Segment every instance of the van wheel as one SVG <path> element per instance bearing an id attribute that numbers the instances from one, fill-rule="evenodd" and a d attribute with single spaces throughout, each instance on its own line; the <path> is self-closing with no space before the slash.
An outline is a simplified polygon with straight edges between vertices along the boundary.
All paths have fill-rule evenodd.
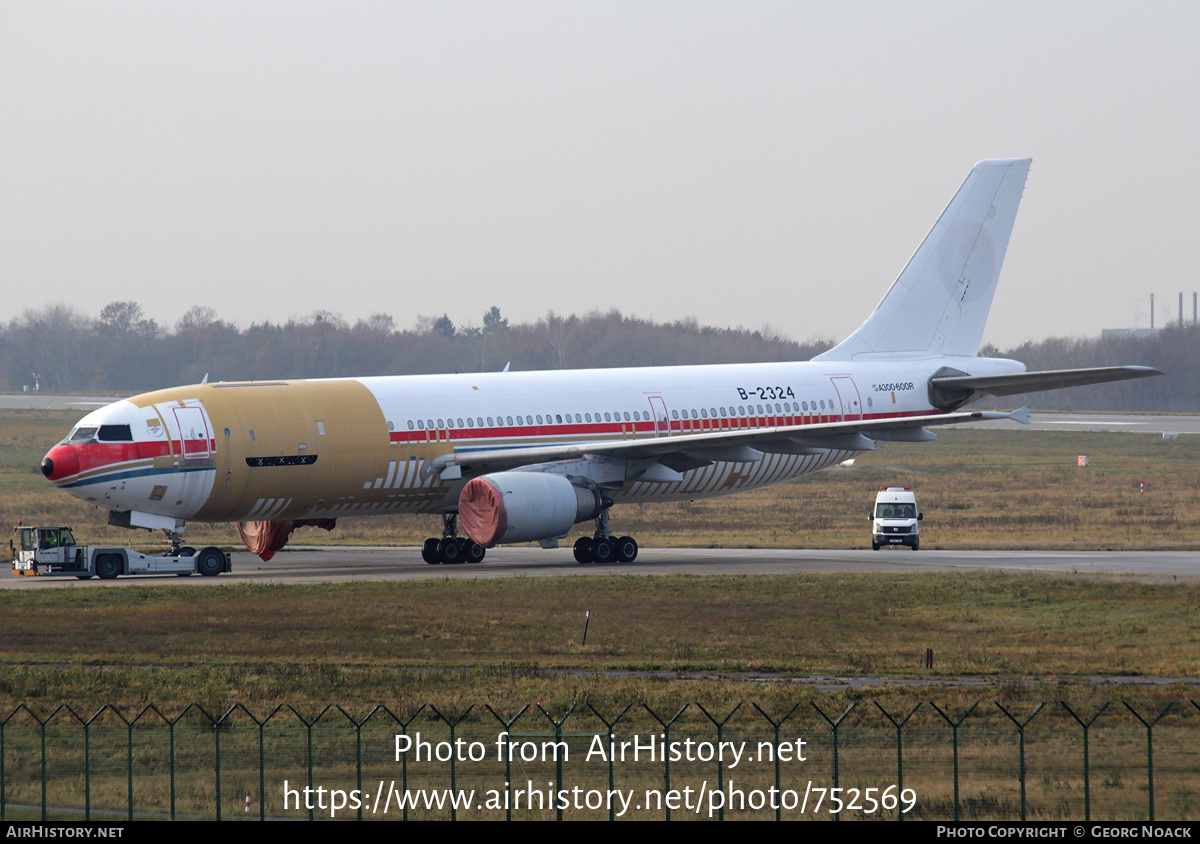
<path id="1" fill-rule="evenodd" d="M 225 558 L 223 553 L 215 548 L 210 547 L 202 550 L 199 554 L 196 561 L 196 570 L 202 575 L 208 577 L 216 576 L 224 570 L 225 566 Z"/>
<path id="2" fill-rule="evenodd" d="M 918 540 L 913 543 L 911 547 L 914 552 L 919 550 L 919 540 Z"/>

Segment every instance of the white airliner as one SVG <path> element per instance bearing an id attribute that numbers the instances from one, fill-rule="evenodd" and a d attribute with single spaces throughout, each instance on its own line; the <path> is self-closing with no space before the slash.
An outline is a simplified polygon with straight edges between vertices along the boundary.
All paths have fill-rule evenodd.
<path id="1" fill-rule="evenodd" d="M 595 519 L 595 534 L 575 542 L 579 562 L 633 561 L 638 543 L 609 532 L 608 508 L 615 502 L 663 502 L 723 495 L 788 481 L 874 449 L 876 440 L 934 440 L 928 427 L 996 418 L 1028 419 L 1025 409 L 1010 414 L 958 410 L 983 394 L 1004 395 L 1160 374 L 1151 368 L 1131 366 L 1030 373 L 1017 361 L 976 357 L 1031 160 L 986 160 L 976 165 L 891 288 L 863 325 L 840 344 L 809 362 L 355 378 L 192 385 L 140 395 L 91 412 L 44 458 L 41 471 L 52 483 L 86 502 L 108 509 L 110 524 L 164 530 L 178 548 L 187 521 L 236 522 L 247 546 L 267 560 L 300 524 L 331 528 L 338 516 L 441 513 L 444 535 L 426 540 L 423 555 L 428 563 L 476 562 L 495 544 L 535 541 L 552 548 L 577 523 Z"/>

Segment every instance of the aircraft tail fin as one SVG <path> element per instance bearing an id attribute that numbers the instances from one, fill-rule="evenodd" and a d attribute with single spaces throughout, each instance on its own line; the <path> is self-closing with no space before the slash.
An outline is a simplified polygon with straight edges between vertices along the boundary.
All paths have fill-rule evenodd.
<path id="1" fill-rule="evenodd" d="M 1032 159 L 983 160 L 976 165 L 895 282 L 865 323 L 844 341 L 814 360 L 841 360 L 949 355 L 976 356 Z"/>

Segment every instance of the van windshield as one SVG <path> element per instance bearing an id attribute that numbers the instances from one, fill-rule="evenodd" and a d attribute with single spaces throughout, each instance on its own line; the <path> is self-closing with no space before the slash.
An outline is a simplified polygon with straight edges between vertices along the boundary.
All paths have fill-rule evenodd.
<path id="1" fill-rule="evenodd" d="M 916 509 L 914 504 L 910 503 L 881 503 L 877 505 L 875 518 L 880 519 L 912 519 L 916 518 Z"/>

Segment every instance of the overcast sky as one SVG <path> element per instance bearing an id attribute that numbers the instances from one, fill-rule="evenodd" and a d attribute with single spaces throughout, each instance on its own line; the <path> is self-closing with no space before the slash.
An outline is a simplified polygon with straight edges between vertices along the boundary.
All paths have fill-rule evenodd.
<path id="1" fill-rule="evenodd" d="M 61 301 L 92 317 L 113 300 L 137 300 L 149 316 L 170 327 L 192 305 L 206 305 L 240 326 L 334 310 L 350 322 L 386 311 L 404 328 L 428 314 L 477 325 L 492 304 L 512 321 L 614 308 L 639 317 L 777 330 L 795 339 L 844 337 L 868 316 L 977 159 L 1032 156 L 1033 165 L 984 339 L 1004 347 L 1052 335 L 1096 335 L 1101 328 L 1149 326 L 1149 294 L 1157 293 L 1157 323 L 1177 318 L 1178 292 L 1199 290 L 1200 3 L 1127 2 L 512 2 L 0 2 L 0 321 Z"/>

